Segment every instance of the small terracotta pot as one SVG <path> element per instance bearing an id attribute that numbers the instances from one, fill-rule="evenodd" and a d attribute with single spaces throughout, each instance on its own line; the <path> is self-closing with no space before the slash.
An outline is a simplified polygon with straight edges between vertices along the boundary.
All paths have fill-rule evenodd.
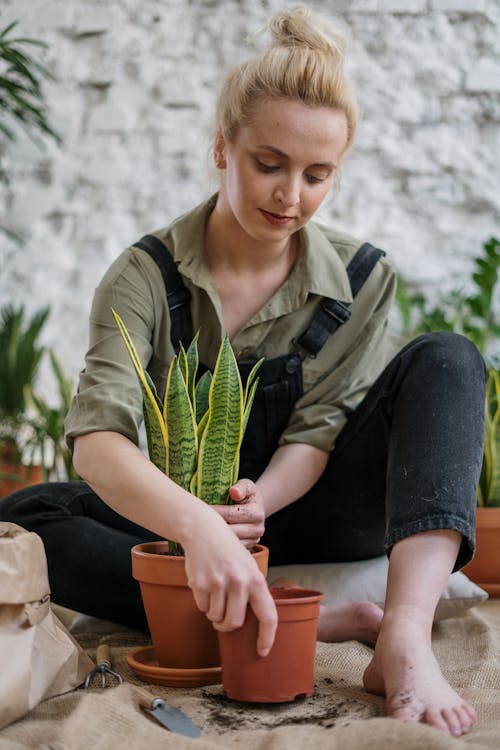
<path id="1" fill-rule="evenodd" d="M 168 541 L 160 541 L 136 545 L 131 550 L 133 576 L 140 584 L 142 598 L 156 656 L 160 667 L 183 669 L 198 669 L 216 667 L 220 665 L 220 659 L 216 632 L 206 615 L 197 608 L 192 592 L 188 585 L 185 570 L 185 557 L 168 555 Z M 257 544 L 252 553 L 262 573 L 266 576 L 269 553 L 268 548 Z"/>
<path id="2" fill-rule="evenodd" d="M 476 550 L 473 560 L 463 568 L 463 572 L 478 585 L 488 592 L 490 596 L 500 597 L 500 507 L 478 507 L 476 511 Z"/>
<path id="3" fill-rule="evenodd" d="M 43 482 L 43 467 L 38 465 L 28 466 L 22 464 L 0 461 L 0 498 L 4 498 L 14 492 L 25 487 L 35 485 Z"/>
<path id="4" fill-rule="evenodd" d="M 297 588 L 270 588 L 278 613 L 278 626 L 274 644 L 268 656 L 263 658 L 258 656 L 256 648 L 259 622 L 249 607 L 243 627 L 233 631 L 218 634 L 222 666 L 222 678 L 225 691 L 229 698 L 240 701 L 270 703 L 286 702 L 312 695 L 314 688 L 314 668 L 318 617 L 323 593 L 316 591 Z"/>

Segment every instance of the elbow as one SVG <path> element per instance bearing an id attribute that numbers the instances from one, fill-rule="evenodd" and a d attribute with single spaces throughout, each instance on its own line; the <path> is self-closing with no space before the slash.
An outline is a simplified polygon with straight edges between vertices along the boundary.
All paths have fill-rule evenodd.
<path id="1" fill-rule="evenodd" d="M 88 470 L 87 453 L 88 455 L 86 436 L 79 436 L 74 438 L 73 453 L 73 466 L 78 475 L 88 482 Z"/>

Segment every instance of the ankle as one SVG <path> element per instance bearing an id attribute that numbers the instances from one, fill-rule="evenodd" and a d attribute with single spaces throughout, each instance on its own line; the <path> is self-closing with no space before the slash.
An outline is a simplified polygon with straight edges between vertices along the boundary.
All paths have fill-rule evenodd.
<path id="1" fill-rule="evenodd" d="M 381 625 L 381 633 L 390 632 L 398 632 L 402 635 L 406 633 L 413 638 L 417 637 L 424 638 L 430 642 L 433 622 L 433 615 L 417 606 L 404 604 L 402 605 L 393 605 L 385 609 Z"/>

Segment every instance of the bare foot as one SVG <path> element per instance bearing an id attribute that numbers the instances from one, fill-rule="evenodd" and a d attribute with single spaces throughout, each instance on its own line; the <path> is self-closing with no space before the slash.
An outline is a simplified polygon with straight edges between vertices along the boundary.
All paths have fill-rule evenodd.
<path id="1" fill-rule="evenodd" d="M 459 736 L 470 731 L 475 722 L 476 716 L 474 709 L 465 702 L 451 687 L 444 678 L 432 651 L 429 634 L 419 621 L 418 614 L 407 612 L 403 615 L 399 614 L 384 619 L 375 650 L 374 657 L 364 673 L 363 680 L 365 687 L 368 691 L 386 696 L 386 714 L 395 718 L 423 722 L 454 736 Z"/>
<path id="2" fill-rule="evenodd" d="M 376 604 L 366 601 L 360 601 L 340 606 L 321 606 L 318 624 L 318 640 L 325 642 L 340 642 L 350 640 L 357 640 L 371 645 L 375 644 L 380 628 L 383 612 Z M 270 587 L 281 588 L 295 588 L 298 584 L 291 579 L 279 578 L 271 583 Z"/>
<path id="3" fill-rule="evenodd" d="M 376 643 L 383 615 L 383 611 L 374 603 L 366 601 L 360 601 L 340 606 L 321 606 L 318 624 L 318 640 L 326 642 L 338 642 L 350 640 L 356 640 L 372 645 Z"/>

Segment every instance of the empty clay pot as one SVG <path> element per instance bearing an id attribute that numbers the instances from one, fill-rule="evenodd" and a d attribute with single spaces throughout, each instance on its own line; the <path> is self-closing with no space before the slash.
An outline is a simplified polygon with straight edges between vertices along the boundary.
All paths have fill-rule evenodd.
<path id="1" fill-rule="evenodd" d="M 318 617 L 322 592 L 297 588 L 270 588 L 278 613 L 278 626 L 274 644 L 268 656 L 263 658 L 258 655 L 256 648 L 259 622 L 249 607 L 243 627 L 230 632 L 218 632 L 222 668 L 223 686 L 228 697 L 240 701 L 271 703 L 292 701 L 299 697 L 312 695 L 314 688 L 314 667 Z"/>

